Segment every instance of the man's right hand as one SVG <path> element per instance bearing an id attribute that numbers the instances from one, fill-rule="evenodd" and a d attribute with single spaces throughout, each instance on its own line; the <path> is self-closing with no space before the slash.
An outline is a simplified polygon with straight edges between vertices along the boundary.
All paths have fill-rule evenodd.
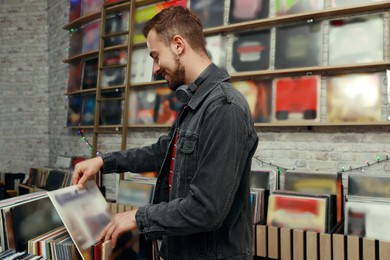
<path id="1" fill-rule="evenodd" d="M 97 157 L 95 158 L 89 159 L 76 164 L 74 170 L 72 180 L 73 178 L 73 185 L 74 185 L 78 184 L 79 188 L 83 188 L 88 179 L 98 173 L 101 168 L 103 165 L 103 161 L 101 157 Z"/>

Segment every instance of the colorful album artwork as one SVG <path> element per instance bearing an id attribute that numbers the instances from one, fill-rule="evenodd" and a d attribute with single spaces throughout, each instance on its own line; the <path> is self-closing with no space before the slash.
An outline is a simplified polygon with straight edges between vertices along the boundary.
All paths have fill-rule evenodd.
<path id="1" fill-rule="evenodd" d="M 125 32 L 128 30 L 129 18 L 129 12 L 125 12 L 123 13 L 118 13 L 107 17 L 105 27 L 105 34 L 108 35 L 112 34 Z M 117 45 L 124 44 L 127 42 L 127 35 L 117 35 L 119 36 L 114 36 L 106 38 L 105 37 L 104 43 L 104 47 L 108 47 Z"/>
<path id="2" fill-rule="evenodd" d="M 224 1 L 218 0 L 191 0 L 190 3 L 190 9 L 199 17 L 201 21 L 203 26 L 205 29 L 218 26 L 222 26 L 224 23 Z"/>
<path id="3" fill-rule="evenodd" d="M 315 66 L 320 66 L 322 63 L 322 31 L 320 22 L 314 22 L 305 24 L 276 27 L 275 66 L 276 69 L 281 69 L 302 67 Z"/>
<path id="4" fill-rule="evenodd" d="M 377 62 L 383 61 L 384 57 L 384 45 L 383 40 L 384 34 L 383 15 L 379 14 L 374 14 L 376 15 L 359 16 L 348 18 L 331 20 L 329 23 L 329 65 L 352 64 L 358 63 Z"/>
<path id="5" fill-rule="evenodd" d="M 82 106 L 83 100 L 81 96 L 69 96 L 68 99 L 68 111 L 67 122 L 67 126 L 76 126 L 80 125 L 81 119 Z"/>
<path id="6" fill-rule="evenodd" d="M 232 24 L 242 22 L 255 20 L 260 19 L 267 18 L 269 13 L 269 1 L 255 0 L 230 0 L 229 23 Z"/>
<path id="7" fill-rule="evenodd" d="M 103 92 L 102 94 L 102 98 L 110 98 L 112 99 L 110 100 L 111 99 L 101 101 L 100 113 L 100 117 L 99 124 L 102 125 L 117 125 L 121 124 L 122 120 L 122 110 L 123 104 L 122 100 L 117 100 L 111 98 L 113 98 L 118 98 L 122 97 L 122 93 L 119 91 L 112 91 L 110 92 Z"/>
<path id="8" fill-rule="evenodd" d="M 235 34 L 233 38 L 232 53 L 232 70 L 238 72 L 247 71 L 264 70 L 269 68 L 270 64 L 270 29 L 265 29 L 267 30 L 254 31 L 239 33 Z"/>
<path id="9" fill-rule="evenodd" d="M 327 79 L 327 105 L 326 122 L 377 122 L 381 120 L 381 78 L 380 73 L 364 73 L 360 74 L 351 74 L 329 77 Z"/>
<path id="10" fill-rule="evenodd" d="M 275 6 L 276 16 L 281 16 L 295 14 L 307 12 L 310 12 L 322 10 L 324 7 L 324 0 L 292 0 L 276 0 L 275 2 Z"/>
<path id="11" fill-rule="evenodd" d="M 93 58 L 84 61 L 82 76 L 82 89 L 89 89 L 96 88 L 97 84 L 98 68 L 98 58 Z"/>
<path id="12" fill-rule="evenodd" d="M 94 51 L 98 51 L 100 39 L 100 21 L 96 21 L 86 25 L 83 29 L 83 44 L 82 53 L 85 53 Z"/>
<path id="13" fill-rule="evenodd" d="M 213 62 L 215 64 L 219 67 L 225 67 L 226 65 L 226 43 L 225 38 L 223 35 L 219 34 L 220 35 L 217 35 L 205 37 L 206 43 L 206 49 L 208 54 L 210 58 Z"/>
<path id="14" fill-rule="evenodd" d="M 326 224 L 328 201 L 326 197 L 312 196 L 297 196 L 286 194 L 271 194 L 268 201 L 267 222 L 267 226 L 281 227 L 324 233 L 326 232 Z"/>
<path id="15" fill-rule="evenodd" d="M 103 65 L 106 66 L 113 65 L 126 64 L 127 60 L 127 51 L 121 50 L 119 51 L 113 51 L 107 52 L 109 51 L 104 52 L 103 57 Z"/>
<path id="16" fill-rule="evenodd" d="M 82 69 L 83 63 L 79 61 L 77 62 L 75 62 L 69 63 L 69 71 L 68 82 L 67 93 L 72 93 L 81 89 L 81 81 Z"/>
<path id="17" fill-rule="evenodd" d="M 249 80 L 245 81 L 233 81 L 232 83 L 235 88 L 245 97 L 248 103 L 255 123 L 265 123 L 271 121 L 272 109 L 272 84 L 271 80 Z"/>
<path id="18" fill-rule="evenodd" d="M 100 12 L 102 5 L 102 0 L 82 0 L 82 12 L 81 10 L 82 16 L 86 16 L 95 13 Z"/>
<path id="19" fill-rule="evenodd" d="M 383 2 L 383 0 L 331 0 L 331 7 L 342 7 L 347 6 L 367 4 L 377 2 Z"/>
<path id="20" fill-rule="evenodd" d="M 273 79 L 274 89 L 275 93 L 274 110 L 274 120 L 286 122 L 287 121 L 318 121 L 320 115 L 319 110 L 320 76 L 302 76 L 300 77 L 290 77 Z"/>
<path id="21" fill-rule="evenodd" d="M 81 14 L 81 4 L 82 0 L 70 0 L 70 5 L 69 18 L 69 22 L 71 22 L 79 18 Z"/>
<path id="22" fill-rule="evenodd" d="M 128 122 L 130 124 L 154 124 L 154 117 L 156 102 L 156 92 L 155 88 L 148 88 L 142 87 L 144 88 L 135 90 L 130 93 L 129 101 Z"/>
<path id="23" fill-rule="evenodd" d="M 187 0 L 170 0 L 172 1 L 163 2 L 143 7 L 137 8 L 135 12 L 133 34 L 133 44 L 145 42 L 146 40 L 142 32 L 144 26 L 146 22 L 152 18 L 158 13 L 162 10 L 171 6 L 180 6 L 187 7 Z"/>
<path id="24" fill-rule="evenodd" d="M 94 95 L 85 95 L 87 96 L 83 96 L 83 103 L 81 121 L 81 125 L 85 126 L 94 124 L 95 106 L 96 96 Z"/>
<path id="25" fill-rule="evenodd" d="M 114 67 L 112 68 L 106 68 L 102 69 L 102 73 L 101 84 L 102 88 L 112 87 L 116 86 L 120 86 L 124 85 L 125 76 L 126 68 L 124 67 Z"/>
<path id="26" fill-rule="evenodd" d="M 166 86 L 156 88 L 156 99 L 154 117 L 154 122 L 158 124 L 167 124 L 171 125 L 176 118 L 179 111 L 183 105 L 182 103 L 177 100 L 175 93 Z"/>
<path id="27" fill-rule="evenodd" d="M 139 49 L 134 49 L 132 53 L 131 75 L 130 81 L 131 79 L 131 83 L 150 82 L 151 82 L 153 75 L 153 59 L 149 56 L 149 52 L 148 48 L 137 48 Z"/>
<path id="28" fill-rule="evenodd" d="M 69 55 L 67 56 L 72 57 L 78 55 L 82 53 L 83 41 L 83 32 L 82 28 L 76 28 L 71 31 L 70 36 Z"/>

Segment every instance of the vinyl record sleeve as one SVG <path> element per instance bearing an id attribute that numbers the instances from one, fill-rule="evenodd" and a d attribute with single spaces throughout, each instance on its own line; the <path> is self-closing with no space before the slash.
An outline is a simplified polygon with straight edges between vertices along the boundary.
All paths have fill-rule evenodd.
<path id="1" fill-rule="evenodd" d="M 295 14 L 307 12 L 312 12 L 322 10 L 324 7 L 324 0 L 306 1 L 308 0 L 276 0 L 275 3 L 275 10 L 276 16 L 281 16 Z"/>
<path id="2" fill-rule="evenodd" d="M 153 59 L 149 56 L 149 52 L 148 48 L 138 48 L 133 50 L 132 55 L 131 73 L 131 77 L 130 79 L 132 84 L 137 83 L 146 82 L 150 82 L 152 81 L 153 69 Z"/>
<path id="3" fill-rule="evenodd" d="M 100 21 L 95 21 L 88 24 L 83 27 L 83 42 L 82 40 L 83 45 L 82 49 L 82 53 L 86 53 L 94 51 L 98 51 L 99 47 L 100 39 Z"/>
<path id="4" fill-rule="evenodd" d="M 326 91 L 327 95 L 326 100 L 326 122 L 376 122 L 381 121 L 382 106 L 382 93 L 381 95 L 382 82 L 380 73 L 362 73 L 360 74 L 347 74 L 329 77 L 326 79 Z"/>
<path id="5" fill-rule="evenodd" d="M 95 102 L 96 98 L 95 95 L 87 95 L 83 97 L 83 107 L 81 121 L 81 125 L 92 125 L 94 124 L 95 106 Z"/>
<path id="6" fill-rule="evenodd" d="M 384 174 L 366 173 L 363 174 L 359 173 L 360 174 L 354 173 L 356 174 L 348 174 L 348 195 L 353 196 L 358 196 L 380 198 L 386 198 L 390 199 L 390 176 Z"/>
<path id="7" fill-rule="evenodd" d="M 86 16 L 95 13 L 100 12 L 102 5 L 102 0 L 82 0 L 82 8 L 81 12 L 82 16 Z"/>
<path id="8" fill-rule="evenodd" d="M 128 30 L 129 16 L 129 12 L 121 12 L 123 13 L 118 13 L 107 17 L 105 27 L 105 35 L 127 32 Z M 121 35 L 117 36 L 114 36 L 105 38 L 104 41 L 104 48 L 117 45 L 124 44 L 127 42 L 127 35 Z"/>
<path id="9" fill-rule="evenodd" d="M 71 22 L 75 20 L 81 16 L 81 8 L 82 0 L 71 0 L 69 1 L 70 3 L 69 18 L 69 22 Z"/>
<path id="10" fill-rule="evenodd" d="M 224 36 L 220 34 L 216 35 L 210 36 L 205 37 L 206 43 L 206 50 L 209 56 L 213 63 L 219 67 L 225 67 L 226 65 L 226 40 Z"/>
<path id="11" fill-rule="evenodd" d="M 83 65 L 82 80 L 82 90 L 96 88 L 97 84 L 98 70 L 98 58 L 93 58 L 91 59 L 85 60 Z"/>
<path id="12" fill-rule="evenodd" d="M 230 0 L 229 17 L 229 23 L 232 24 L 242 22 L 255 20 L 260 19 L 267 18 L 269 13 L 269 1 L 257 0 Z"/>
<path id="13" fill-rule="evenodd" d="M 216 0 L 191 0 L 190 3 L 190 9 L 198 16 L 202 23 L 204 29 L 218 26 L 222 26 L 224 22 L 224 1 Z"/>
<path id="14" fill-rule="evenodd" d="M 91 259 L 91 248 L 96 242 L 97 237 L 107 224 L 111 221 L 112 217 L 110 208 L 94 181 L 88 181 L 83 189 L 79 189 L 77 185 L 75 185 L 52 191 L 48 193 L 49 197 L 53 204 L 72 239 L 83 259 Z"/>
<path id="15" fill-rule="evenodd" d="M 69 71 L 68 82 L 67 93 L 69 94 L 73 92 L 77 91 L 81 89 L 81 83 L 82 69 L 83 63 L 79 61 L 80 62 L 75 62 L 69 63 Z"/>
<path id="16" fill-rule="evenodd" d="M 281 69 L 314 66 L 320 66 L 322 63 L 322 26 L 321 22 L 311 22 L 311 23 L 287 25 L 276 27 L 275 52 L 275 69 Z"/>
<path id="17" fill-rule="evenodd" d="M 76 126 L 80 125 L 81 119 L 82 106 L 82 102 L 83 100 L 81 96 L 69 96 L 68 99 L 68 111 L 67 122 L 67 126 Z"/>
<path id="18" fill-rule="evenodd" d="M 130 93 L 129 103 L 129 107 L 128 120 L 129 124 L 153 124 L 155 119 L 156 95 L 156 88 L 150 87 L 143 88 L 135 90 Z"/>

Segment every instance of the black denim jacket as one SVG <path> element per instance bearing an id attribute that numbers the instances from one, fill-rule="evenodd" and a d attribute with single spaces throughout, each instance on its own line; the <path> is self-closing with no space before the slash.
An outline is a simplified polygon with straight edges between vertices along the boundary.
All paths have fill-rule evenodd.
<path id="1" fill-rule="evenodd" d="M 140 232 L 153 239 L 163 239 L 160 255 L 166 260 L 182 259 L 252 259 L 253 237 L 253 229 L 250 199 L 249 178 L 252 157 L 257 147 L 258 138 L 253 126 L 250 110 L 244 97 L 227 82 L 230 78 L 225 70 L 218 69 L 203 82 L 186 107 L 183 108 L 168 135 L 160 137 L 156 143 L 146 147 L 111 153 L 102 155 L 104 162 L 103 172 L 124 171 L 138 172 L 155 170 L 159 171 L 152 205 L 140 207 L 136 215 L 137 224 Z M 178 134 L 177 148 L 171 193 L 168 193 L 168 177 L 170 158 L 165 158 L 176 130 Z"/>

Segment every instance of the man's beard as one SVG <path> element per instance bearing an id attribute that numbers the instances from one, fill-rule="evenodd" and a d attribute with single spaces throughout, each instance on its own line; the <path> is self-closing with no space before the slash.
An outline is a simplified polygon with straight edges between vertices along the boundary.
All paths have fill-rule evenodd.
<path id="1" fill-rule="evenodd" d="M 179 56 L 176 53 L 171 50 L 173 56 L 175 60 L 176 70 L 170 75 L 171 77 L 169 84 L 169 88 L 174 91 L 180 86 L 184 84 L 185 78 L 185 67 L 181 64 Z"/>

